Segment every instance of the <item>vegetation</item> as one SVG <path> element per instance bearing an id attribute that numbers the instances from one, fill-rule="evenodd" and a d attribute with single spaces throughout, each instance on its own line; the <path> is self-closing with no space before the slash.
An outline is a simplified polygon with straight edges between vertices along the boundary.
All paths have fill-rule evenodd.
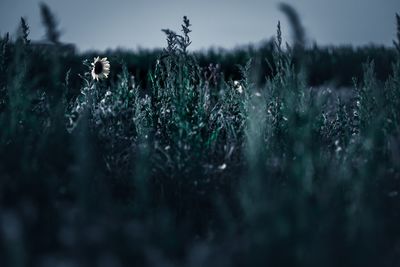
<path id="1" fill-rule="evenodd" d="M 270 72 L 265 72 L 258 57 L 251 53 L 236 54 L 249 60 L 237 69 L 240 76 L 227 77 L 217 64 L 219 56 L 205 69 L 199 61 L 206 59 L 189 52 L 191 22 L 184 16 L 181 33 L 166 29 L 167 45 L 151 65 L 147 82 L 136 80 L 125 63 L 117 60 L 121 55 L 109 57 L 114 77 L 97 82 L 91 78 L 91 61 L 87 60 L 78 68 L 59 42 L 54 20 L 48 20 L 54 32 L 49 31 L 54 47 L 35 47 L 28 38 L 29 27 L 22 18 L 20 37 L 13 43 L 6 34 L 0 41 L 0 258 L 4 266 L 327 266 L 398 266 L 400 238 L 399 222 L 400 154 L 400 56 L 393 51 L 382 51 L 383 57 L 391 54 L 391 73 L 384 82 L 376 76 L 376 62 L 364 63 L 362 79 L 354 79 L 353 87 L 343 94 L 335 90 L 310 88 L 307 68 L 297 66 L 293 54 L 299 51 L 283 45 L 279 23 L 267 63 Z M 79 88 L 71 79 L 77 72 L 81 72 Z M 357 56 L 352 49 L 337 52 Z M 316 49 L 320 56 L 333 51 Z"/>

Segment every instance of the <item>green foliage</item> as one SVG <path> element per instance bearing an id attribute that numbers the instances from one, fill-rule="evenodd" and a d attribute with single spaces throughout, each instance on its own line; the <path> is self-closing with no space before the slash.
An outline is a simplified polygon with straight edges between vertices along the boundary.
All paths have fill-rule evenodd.
<path id="1" fill-rule="evenodd" d="M 0 113 L 4 110 L 8 96 L 7 95 L 7 76 L 8 56 L 9 35 L 8 33 L 7 33 L 4 38 L 0 38 L 0 68 Z"/>
<path id="2" fill-rule="evenodd" d="M 48 83 L 42 87 L 32 74 L 39 67 L 35 52 L 28 38 L 29 28 L 25 20 L 21 20 L 21 41 L 10 43 L 8 35 L 0 39 L 0 126 L 0 257 L 7 266 L 38 265 L 94 265 L 104 261 L 110 265 L 245 266 L 398 266 L 397 248 L 400 235 L 398 224 L 400 161 L 400 112 L 400 57 L 395 58 L 391 75 L 383 84 L 377 77 L 373 60 L 363 66 L 363 80 L 355 82 L 354 89 L 345 91 L 310 88 L 304 69 L 295 67 L 294 50 L 288 45 L 284 48 L 279 22 L 270 57 L 265 63 L 270 67 L 271 75 L 263 71 L 258 57 L 246 58 L 245 63 L 237 68 L 239 79 L 226 79 L 219 65 L 200 66 L 198 56 L 190 52 L 190 21 L 184 16 L 181 34 L 166 29 L 167 47 L 161 52 L 148 75 L 148 88 L 142 88 L 125 63 L 118 64 L 116 57 L 110 58 L 113 79 L 96 81 L 92 79 L 90 62 L 86 60 L 78 91 L 70 77 L 78 70 L 71 68 L 63 73 L 62 49 L 45 50 L 54 69 L 43 74 Z M 259 84 L 260 71 L 266 81 Z"/>

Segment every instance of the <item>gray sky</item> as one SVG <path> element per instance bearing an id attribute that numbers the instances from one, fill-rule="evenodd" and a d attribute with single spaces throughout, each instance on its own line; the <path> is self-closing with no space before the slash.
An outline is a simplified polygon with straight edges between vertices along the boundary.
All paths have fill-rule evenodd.
<path id="1" fill-rule="evenodd" d="M 57 17 L 63 30 L 62 41 L 77 44 L 80 50 L 93 49 L 102 50 L 108 48 L 152 48 L 165 46 L 165 39 L 161 29 L 168 28 L 179 31 L 183 14 L 187 15 L 193 24 L 192 43 L 191 50 L 207 48 L 212 46 L 230 48 L 243 44 L 254 43 L 267 39 L 275 34 L 277 21 L 281 20 L 285 40 L 290 41 L 285 17 L 276 6 L 281 1 L 271 0 L 93 0 L 0 0 L 0 35 L 9 32 L 15 33 L 20 17 L 23 16 L 27 19 L 31 29 L 31 39 L 35 40 L 43 38 L 44 32 L 41 22 L 38 2 L 46 2 Z M 395 36 L 395 12 L 400 12 L 400 0 L 285 0 L 285 2 L 293 5 L 300 14 L 308 39 L 322 45 L 329 44 L 347 44 L 360 45 L 372 43 L 388 45 L 392 45 L 392 40 Z"/>

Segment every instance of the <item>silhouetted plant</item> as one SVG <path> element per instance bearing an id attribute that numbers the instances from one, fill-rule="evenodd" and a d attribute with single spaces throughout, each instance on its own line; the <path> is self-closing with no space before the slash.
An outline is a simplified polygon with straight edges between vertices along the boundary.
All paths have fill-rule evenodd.
<path id="1" fill-rule="evenodd" d="M 397 36 L 397 41 L 393 41 L 394 45 L 398 51 L 399 54 L 400 52 L 400 18 L 399 14 L 396 13 L 396 19 L 397 27 L 397 31 L 396 38 Z"/>
<path id="2" fill-rule="evenodd" d="M 280 3 L 279 6 L 280 10 L 286 15 L 288 19 L 293 32 L 293 45 L 294 49 L 303 50 L 305 47 L 305 31 L 301 23 L 300 17 L 295 9 L 290 5 L 286 3 Z"/>
<path id="3" fill-rule="evenodd" d="M 46 31 L 46 36 L 47 40 L 55 44 L 59 44 L 60 42 L 59 40 L 61 35 L 60 31 L 58 29 L 58 23 L 55 16 L 54 15 L 51 11 L 47 4 L 41 2 L 40 7 L 42 19 L 42 22 L 45 27 Z"/>
<path id="4" fill-rule="evenodd" d="M 29 27 L 27 23 L 23 17 L 21 17 L 21 36 L 22 40 L 25 45 L 29 45 L 30 41 L 28 38 L 29 32 Z"/>

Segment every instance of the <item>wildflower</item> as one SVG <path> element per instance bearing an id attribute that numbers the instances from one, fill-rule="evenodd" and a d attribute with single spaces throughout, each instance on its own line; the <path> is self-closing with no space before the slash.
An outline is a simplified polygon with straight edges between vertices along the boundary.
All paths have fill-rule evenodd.
<path id="1" fill-rule="evenodd" d="M 225 170 L 227 166 L 227 164 L 225 163 L 221 164 L 223 165 L 218 166 L 218 169 L 221 170 Z"/>
<path id="2" fill-rule="evenodd" d="M 343 150 L 341 146 L 340 147 L 340 143 L 339 140 L 336 140 L 334 144 L 335 144 L 336 150 L 335 149 L 336 153 L 342 152 L 341 151 Z"/>
<path id="3" fill-rule="evenodd" d="M 94 58 L 94 62 L 90 64 L 93 66 L 92 71 L 93 72 L 91 72 L 93 80 L 97 80 L 107 78 L 110 72 L 110 64 L 106 57 L 101 59 L 99 58 L 101 57 L 96 57 L 98 58 Z"/>
<path id="4" fill-rule="evenodd" d="M 241 95 L 243 92 L 243 88 L 239 81 L 234 81 L 234 87 Z"/>
<path id="5" fill-rule="evenodd" d="M 135 76 L 131 75 L 130 80 L 130 82 L 131 88 L 135 88 L 136 87 Z"/>

